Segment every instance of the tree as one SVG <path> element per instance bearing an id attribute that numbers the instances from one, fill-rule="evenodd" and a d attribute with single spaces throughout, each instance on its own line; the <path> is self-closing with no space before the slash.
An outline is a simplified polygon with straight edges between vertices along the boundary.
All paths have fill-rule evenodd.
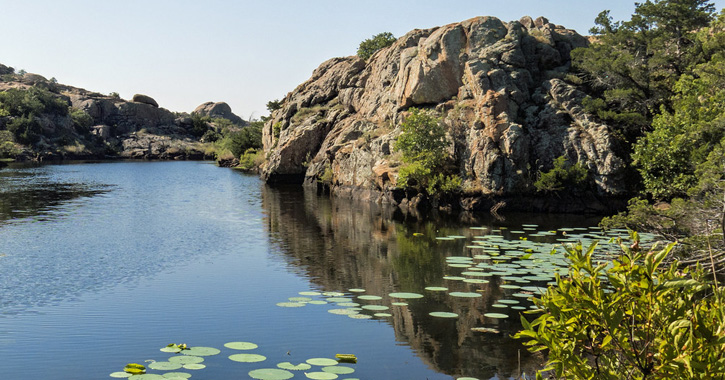
<path id="1" fill-rule="evenodd" d="M 365 60 L 369 59 L 374 53 L 381 49 L 389 46 L 393 44 L 396 40 L 393 34 L 389 32 L 383 32 L 361 42 L 358 49 L 357 54 L 359 57 Z"/>
<path id="2" fill-rule="evenodd" d="M 446 150 L 449 145 L 445 129 L 441 122 L 440 118 L 431 112 L 415 108 L 410 108 L 409 113 L 401 124 L 402 132 L 395 141 L 394 149 L 402 153 L 402 159 L 405 164 L 400 168 L 398 178 L 398 186 L 404 188 L 412 187 L 426 190 L 431 195 L 441 192 L 450 192 L 458 189 L 462 183 L 457 175 L 446 175 L 444 166 L 447 156 Z"/>
<path id="3" fill-rule="evenodd" d="M 667 110 L 671 109 L 672 88 L 681 75 L 688 72 L 693 65 L 699 63 L 702 58 L 701 46 L 695 38 L 698 29 L 706 27 L 713 18 L 714 6 L 707 0 L 648 0 L 643 3 L 636 3 L 635 12 L 629 21 L 615 22 L 606 10 L 601 12 L 595 20 L 597 26 L 590 30 L 597 40 L 587 48 L 575 49 L 572 53 L 573 66 L 588 86 L 592 95 L 585 103 L 587 109 L 604 120 L 619 126 L 627 140 L 631 142 L 647 130 L 653 117 L 663 107 Z"/>
<path id="4" fill-rule="evenodd" d="M 281 108 L 283 102 L 278 99 L 276 99 L 267 102 L 266 105 L 267 110 L 271 113 Z"/>

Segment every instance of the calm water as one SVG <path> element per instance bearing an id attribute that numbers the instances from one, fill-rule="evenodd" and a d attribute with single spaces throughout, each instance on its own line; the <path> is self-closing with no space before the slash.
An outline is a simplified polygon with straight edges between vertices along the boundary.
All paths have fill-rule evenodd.
<path id="1" fill-rule="evenodd" d="M 495 303 L 521 290 L 503 289 L 506 273 L 498 273 L 478 283 L 447 280 L 443 276 L 462 276 L 451 256 L 475 256 L 482 252 L 469 248 L 481 234 L 496 234 L 512 244 L 524 241 L 523 236 L 566 226 L 594 225 L 595 221 L 572 217 L 527 218 L 535 227 L 523 232 L 516 216 L 505 220 L 470 220 L 466 223 L 440 221 L 408 221 L 390 211 L 342 200 L 332 200 L 298 189 L 271 189 L 257 178 L 202 162 L 121 162 L 0 169 L 0 371 L 6 379 L 105 379 L 128 363 L 169 359 L 160 349 L 171 342 L 220 348 L 221 354 L 206 358 L 204 370 L 178 370 L 192 374 L 192 379 L 243 379 L 251 369 L 272 368 L 279 362 L 301 363 L 308 359 L 350 352 L 359 358 L 354 373 L 339 378 L 380 379 L 452 379 L 465 376 L 483 379 L 505 379 L 541 366 L 543 358 L 530 355 L 510 336 L 519 328 L 518 311 Z M 388 306 L 388 310 L 362 310 L 360 314 L 389 313 L 372 319 L 355 319 L 327 312 L 341 307 L 334 304 L 308 304 L 303 307 L 281 307 L 276 304 L 310 291 L 343 293 L 350 302 Z M 263 363 L 237 363 L 226 358 L 238 352 L 222 347 L 231 341 L 255 342 L 260 347 L 250 352 L 268 357 Z M 424 293 L 424 298 L 406 300 L 408 306 L 392 306 L 391 291 Z M 483 297 L 469 298 L 448 296 L 449 291 L 478 292 Z M 428 313 L 437 311 L 456 312 L 459 318 L 435 318 Z M 547 278 L 533 278 L 519 282 L 542 286 Z M 357 295 L 381 295 L 381 300 L 360 300 Z M 554 236 L 534 236 L 530 240 L 553 241 Z M 486 333 L 470 330 L 480 326 L 498 330 Z M 486 317 L 489 312 L 505 313 L 509 318 Z M 496 265 L 511 258 L 488 257 Z M 431 286 L 446 286 L 448 291 L 425 290 Z M 531 303 L 522 298 L 517 306 L 528 307 Z M 355 288 L 365 289 L 364 294 L 347 291 Z M 313 295 L 312 300 L 325 300 L 325 295 Z M 539 271 L 551 275 L 552 269 L 543 267 Z M 300 371 L 294 378 L 306 378 Z"/>

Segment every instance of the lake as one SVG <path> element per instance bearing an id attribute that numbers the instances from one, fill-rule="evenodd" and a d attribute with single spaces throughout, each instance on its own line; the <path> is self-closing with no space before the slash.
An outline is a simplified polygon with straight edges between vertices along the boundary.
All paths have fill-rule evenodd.
<path id="1" fill-rule="evenodd" d="M 11 167 L 0 170 L 0 370 L 9 379 L 104 379 L 133 362 L 148 366 L 184 355 L 159 351 L 170 344 L 217 348 L 200 365 L 166 371 L 149 369 L 151 374 L 219 380 L 249 378 L 249 372 L 287 362 L 296 365 L 315 358 L 334 359 L 336 354 L 354 354 L 358 361 L 326 368 L 313 359 L 309 369 L 289 371 L 296 379 L 321 378 L 338 371 L 338 379 L 507 379 L 542 367 L 545 357 L 528 354 L 521 344 L 509 337 L 520 328 L 519 313 L 532 308 L 529 299 L 566 269 L 562 253 L 549 254 L 556 242 L 610 238 L 595 227 L 598 220 L 570 215 L 506 215 L 504 220 L 485 215 L 417 220 L 387 208 L 323 196 L 297 188 L 270 188 L 256 177 L 204 162 L 108 162 L 98 163 Z M 229 342 L 252 342 L 257 348 L 241 350 L 225 347 Z"/>

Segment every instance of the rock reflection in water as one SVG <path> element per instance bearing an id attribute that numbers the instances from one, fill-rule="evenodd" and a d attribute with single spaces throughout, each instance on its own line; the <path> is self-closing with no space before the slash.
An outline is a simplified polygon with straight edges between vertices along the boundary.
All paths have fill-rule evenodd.
<path id="1" fill-rule="evenodd" d="M 267 187 L 263 192 L 263 206 L 266 212 L 270 237 L 292 269 L 299 271 L 322 291 L 345 291 L 352 288 L 364 288 L 368 294 L 384 296 L 383 302 L 389 306 L 391 301 L 387 295 L 392 292 L 414 292 L 425 294 L 425 299 L 408 300 L 408 307 L 391 307 L 392 317 L 383 319 L 393 327 L 397 340 L 409 345 L 423 361 L 437 371 L 456 376 L 474 376 L 482 379 L 515 377 L 522 371 L 530 374 L 544 362 L 542 356 L 529 354 L 519 342 L 509 337 L 521 327 L 515 312 L 507 319 L 495 320 L 483 316 L 503 293 L 495 279 L 486 284 L 472 284 L 444 280 L 447 270 L 446 257 L 465 253 L 465 241 L 441 243 L 434 237 L 460 233 L 466 227 L 457 223 L 438 221 L 408 221 L 394 217 L 396 211 L 375 205 L 336 198 L 320 197 L 312 191 Z M 447 292 L 433 292 L 423 289 L 429 286 L 446 286 L 451 291 L 481 292 L 482 298 L 459 298 L 448 296 Z M 435 311 L 451 311 L 459 314 L 459 318 L 445 319 L 432 317 L 428 314 Z M 470 330 L 476 327 L 493 327 L 500 333 L 484 333 Z"/>

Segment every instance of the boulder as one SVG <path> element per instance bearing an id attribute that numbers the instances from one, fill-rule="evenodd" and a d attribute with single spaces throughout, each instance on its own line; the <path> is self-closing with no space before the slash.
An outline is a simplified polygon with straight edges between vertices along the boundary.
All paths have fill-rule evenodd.
<path id="1" fill-rule="evenodd" d="M 464 188 L 501 197 L 532 197 L 536 195 L 533 183 L 539 172 L 551 169 L 554 159 L 562 155 L 587 167 L 592 175 L 595 195 L 603 197 L 617 197 L 628 192 L 624 161 L 612 128 L 593 119 L 582 107 L 583 92 L 562 79 L 570 66 L 570 51 L 589 42 L 574 31 L 552 24 L 544 17 L 533 19 L 529 16 L 508 23 L 492 17 L 480 17 L 440 27 L 409 32 L 390 46 L 377 52 L 366 62 L 357 57 L 335 58 L 322 63 L 309 80 L 298 86 L 284 98 L 280 108 L 271 114 L 263 129 L 263 143 L 268 158 L 262 168 L 262 177 L 269 182 L 328 183 L 331 189 L 358 189 L 359 194 L 369 194 L 371 190 L 390 194 L 395 188 L 400 162 L 392 148 L 408 107 L 419 107 L 438 111 L 448 129 L 450 162 L 456 163 Z"/>
<path id="2" fill-rule="evenodd" d="M 228 120 L 235 124 L 242 126 L 247 124 L 242 118 L 236 115 L 232 112 L 231 108 L 227 103 L 223 102 L 206 102 L 196 107 L 193 113 L 214 118 L 223 118 Z"/>
<path id="3" fill-rule="evenodd" d="M 152 98 L 149 96 L 141 94 L 135 94 L 134 96 L 133 94 L 132 102 L 147 104 L 157 108 L 159 107 L 158 103 Z"/>

